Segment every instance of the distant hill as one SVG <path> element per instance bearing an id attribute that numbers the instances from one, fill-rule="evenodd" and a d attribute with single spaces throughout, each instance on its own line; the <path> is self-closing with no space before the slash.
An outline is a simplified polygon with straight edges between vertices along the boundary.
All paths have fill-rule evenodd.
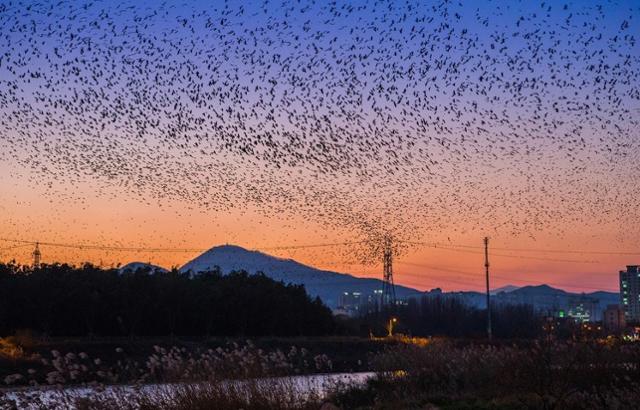
<path id="1" fill-rule="evenodd" d="M 168 270 L 159 266 L 147 263 L 139 262 L 131 262 L 119 268 L 119 272 L 122 273 L 129 271 L 134 272 L 140 269 L 148 269 L 150 273 L 161 272 L 168 272 Z"/>
<path id="2" fill-rule="evenodd" d="M 374 297 L 374 292 L 382 289 L 382 281 L 378 279 L 360 278 L 347 274 L 321 270 L 305 265 L 290 259 L 284 259 L 276 257 L 257 251 L 248 250 L 238 246 L 230 245 L 225 245 L 212 248 L 180 268 L 180 272 L 189 272 L 193 274 L 212 270 L 219 267 L 223 275 L 235 270 L 244 270 L 250 273 L 262 272 L 273 279 L 287 283 L 302 284 L 311 296 L 319 296 L 328 307 L 335 308 L 339 305 L 339 296 L 345 292 L 359 292 L 365 297 Z M 396 286 L 396 294 L 398 298 L 419 297 L 423 292 L 408 287 Z"/>
<path id="3" fill-rule="evenodd" d="M 591 310 L 596 321 L 601 319 L 602 311 L 606 309 L 607 305 L 619 304 L 619 293 L 600 291 L 589 293 L 573 293 L 544 284 L 543 285 L 519 287 L 509 286 L 492 291 L 492 303 L 507 305 L 530 305 L 542 312 L 551 314 L 561 310 L 568 312 L 577 303 L 582 303 Z M 428 296 L 440 295 L 448 297 L 455 297 L 469 305 L 482 309 L 486 308 L 486 295 L 481 292 L 471 291 L 443 292 L 426 292 Z"/>
<path id="4" fill-rule="evenodd" d="M 497 294 L 503 292 L 508 293 L 516 290 L 520 288 L 519 287 L 512 285 L 508 285 L 495 289 L 491 290 L 490 294 Z"/>
<path id="5" fill-rule="evenodd" d="M 587 306 L 593 306 L 595 319 L 599 320 L 604 309 L 609 305 L 619 303 L 619 293 L 600 291 L 589 293 L 575 293 L 569 292 L 546 285 L 540 285 L 538 286 L 525 286 L 507 293 L 501 293 L 496 295 L 494 299 L 497 303 L 510 304 L 529 304 L 540 310 L 551 312 L 559 310 L 569 311 L 577 303 L 583 303 Z"/>

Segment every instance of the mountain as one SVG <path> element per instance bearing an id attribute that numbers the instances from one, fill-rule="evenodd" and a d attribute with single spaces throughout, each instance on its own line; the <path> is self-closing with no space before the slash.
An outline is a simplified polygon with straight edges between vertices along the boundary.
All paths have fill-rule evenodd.
<path id="1" fill-rule="evenodd" d="M 261 272 L 272 279 L 286 283 L 300 284 L 304 285 L 307 291 L 312 297 L 319 296 L 328 307 L 335 308 L 340 305 L 340 296 L 347 292 L 358 292 L 366 298 L 380 296 L 375 292 L 382 289 L 382 281 L 378 279 L 360 278 L 347 274 L 321 270 L 300 263 L 290 259 L 284 259 L 276 257 L 257 251 L 248 250 L 238 246 L 230 245 L 225 245 L 212 248 L 181 267 L 179 271 L 194 274 L 212 270 L 218 266 L 223 274 L 239 270 L 244 270 L 250 273 Z M 411 288 L 396 285 L 396 297 L 401 299 L 413 296 L 418 297 L 423 293 Z"/>
<path id="2" fill-rule="evenodd" d="M 601 300 L 601 303 L 604 303 L 612 305 L 615 304 L 620 304 L 620 295 L 621 294 L 617 293 L 602 291 L 597 291 L 595 292 L 587 294 L 589 295 L 589 296 L 597 298 Z"/>
<path id="3" fill-rule="evenodd" d="M 540 285 L 536 286 L 525 286 L 511 292 L 498 294 L 494 299 L 496 302 L 506 304 L 526 304 L 531 305 L 539 309 L 552 310 L 560 308 L 564 309 L 568 303 L 568 293 L 563 290 L 553 288 L 547 285 Z"/>
<path id="4" fill-rule="evenodd" d="M 569 312 L 570 315 L 572 311 L 588 310 L 592 318 L 596 320 L 601 319 L 602 312 L 609 305 L 619 303 L 619 293 L 600 291 L 589 293 L 574 293 L 552 287 L 548 285 L 540 285 L 538 286 L 526 286 L 507 292 L 496 294 L 492 300 L 499 304 L 528 304 L 533 306 L 537 309 L 548 313 L 552 313 L 560 311 Z"/>
<path id="5" fill-rule="evenodd" d="M 223 275 L 233 271 L 244 270 L 250 273 L 262 272 L 274 280 L 303 285 L 312 297 L 319 296 L 327 306 L 334 309 L 341 305 L 341 297 L 346 292 L 350 294 L 359 293 L 357 300 L 350 296 L 345 297 L 350 304 L 364 303 L 368 300 L 379 300 L 382 281 L 378 279 L 356 277 L 346 274 L 316 269 L 293 260 L 279 258 L 257 251 L 252 251 L 231 244 L 212 248 L 181 267 L 179 271 L 193 275 L 219 267 Z M 619 304 L 619 294 L 601 291 L 590 293 L 573 293 L 546 285 L 516 287 L 512 285 L 492 290 L 492 303 L 508 305 L 528 304 L 545 313 L 576 310 L 576 306 L 589 310 L 596 320 L 601 318 L 602 312 L 609 304 Z M 486 295 L 482 292 L 469 291 L 443 292 L 438 288 L 428 292 L 423 292 L 404 286 L 396 285 L 396 294 L 398 299 L 423 296 L 431 297 L 438 296 L 458 298 L 465 303 L 482 309 L 486 308 Z M 159 266 L 137 262 L 123 266 L 119 271 L 123 272 L 128 269 L 148 268 L 152 271 L 167 271 Z"/>
<path id="6" fill-rule="evenodd" d="M 508 285 L 495 289 L 493 289 L 490 293 L 493 295 L 495 295 L 502 292 L 508 293 L 519 289 L 519 287 L 512 285 Z"/>
<path id="7" fill-rule="evenodd" d="M 137 262 L 131 262 L 119 268 L 119 273 L 123 273 L 127 271 L 135 272 L 139 269 L 148 269 L 150 273 L 161 272 L 165 273 L 169 271 L 168 270 L 159 266 L 154 265 L 149 263 Z"/>
<path id="8" fill-rule="evenodd" d="M 603 312 L 608 305 L 619 304 L 619 293 L 600 291 L 589 293 L 573 293 L 544 284 L 545 285 L 517 287 L 510 285 L 503 288 L 493 290 L 491 300 L 494 305 L 530 305 L 545 314 L 557 314 L 561 311 L 568 315 L 579 314 L 587 310 L 592 320 L 600 320 Z M 424 294 L 428 296 L 439 296 L 456 298 L 471 306 L 482 309 L 486 309 L 486 293 L 471 291 L 439 292 L 430 291 Z"/>
<path id="9" fill-rule="evenodd" d="M 545 284 L 540 285 L 531 285 L 522 287 L 513 292 L 515 292 L 520 295 L 539 296 L 551 296 L 549 295 L 558 296 L 562 296 L 568 294 L 568 292 L 561 289 L 554 288 Z"/>

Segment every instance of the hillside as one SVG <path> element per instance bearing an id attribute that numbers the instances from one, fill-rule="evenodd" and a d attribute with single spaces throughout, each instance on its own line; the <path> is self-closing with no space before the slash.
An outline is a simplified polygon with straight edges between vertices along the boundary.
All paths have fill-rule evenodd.
<path id="1" fill-rule="evenodd" d="M 308 293 L 313 297 L 319 296 L 327 306 L 334 309 L 340 305 L 340 296 L 346 292 L 358 292 L 362 295 L 360 301 L 378 300 L 379 294 L 374 293 L 382 288 L 382 280 L 370 278 L 360 278 L 347 274 L 317 269 L 290 259 L 285 259 L 233 245 L 215 246 L 182 266 L 179 271 L 193 275 L 219 267 L 223 275 L 233 271 L 244 270 L 252 274 L 260 272 L 277 281 L 304 285 Z M 576 300 L 590 300 L 596 318 L 600 318 L 601 313 L 607 305 L 619 303 L 619 294 L 601 291 L 585 294 L 573 293 L 544 284 L 542 285 L 517 287 L 512 285 L 492 290 L 492 302 L 499 304 L 529 304 L 542 311 L 548 312 L 560 310 L 568 311 Z M 414 297 L 439 295 L 457 298 L 472 306 L 483 308 L 487 305 L 485 293 L 472 291 L 438 292 L 422 292 L 408 287 L 396 285 L 396 294 L 399 299 Z M 135 262 L 124 266 L 120 270 L 143 268 L 149 268 L 153 271 L 167 271 L 162 268 L 152 265 Z"/>
<path id="2" fill-rule="evenodd" d="M 374 291 L 382 289 L 382 281 L 377 279 L 359 278 L 352 275 L 317 269 L 289 259 L 278 258 L 261 252 L 248 250 L 238 246 L 230 245 L 225 245 L 212 248 L 180 268 L 180 272 L 188 272 L 192 274 L 212 270 L 218 266 L 223 274 L 236 270 L 244 270 L 250 273 L 262 272 L 273 279 L 287 283 L 303 284 L 310 295 L 314 297 L 319 296 L 327 306 L 334 308 L 338 306 L 340 295 L 346 292 L 360 292 L 364 296 L 374 297 Z M 398 298 L 403 298 L 421 295 L 420 291 L 402 286 L 396 286 L 396 293 Z"/>

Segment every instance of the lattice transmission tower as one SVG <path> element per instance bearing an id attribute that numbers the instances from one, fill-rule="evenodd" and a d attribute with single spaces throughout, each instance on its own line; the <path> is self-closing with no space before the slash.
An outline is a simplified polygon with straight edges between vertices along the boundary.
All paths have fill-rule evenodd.
<path id="1" fill-rule="evenodd" d="M 396 306 L 396 299 L 395 288 L 393 278 L 393 269 L 392 265 L 393 261 L 393 245 L 392 238 L 389 236 L 384 237 L 383 260 L 383 283 L 381 307 L 390 306 Z"/>
<path id="2" fill-rule="evenodd" d="M 39 243 L 36 243 L 35 248 L 32 254 L 33 258 L 33 267 L 35 268 L 39 268 L 41 263 L 41 252 L 39 248 Z"/>

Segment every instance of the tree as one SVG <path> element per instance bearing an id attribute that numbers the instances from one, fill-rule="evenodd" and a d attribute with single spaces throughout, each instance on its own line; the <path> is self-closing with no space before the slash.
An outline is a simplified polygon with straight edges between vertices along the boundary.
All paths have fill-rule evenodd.
<path id="1" fill-rule="evenodd" d="M 329 334 L 335 330 L 335 324 L 330 310 L 318 299 L 312 300 L 302 286 L 277 282 L 261 274 L 251 275 L 245 272 L 235 272 L 222 276 L 218 270 L 198 274 L 192 277 L 174 270 L 164 273 L 140 269 L 134 272 L 120 272 L 115 269 L 102 269 L 86 263 L 78 268 L 63 264 L 44 265 L 36 269 L 12 264 L 0 265 L 0 330 L 6 334 L 23 328 L 54 336 L 171 336 L 175 335 L 196 336 L 268 336 L 289 336 Z"/>

